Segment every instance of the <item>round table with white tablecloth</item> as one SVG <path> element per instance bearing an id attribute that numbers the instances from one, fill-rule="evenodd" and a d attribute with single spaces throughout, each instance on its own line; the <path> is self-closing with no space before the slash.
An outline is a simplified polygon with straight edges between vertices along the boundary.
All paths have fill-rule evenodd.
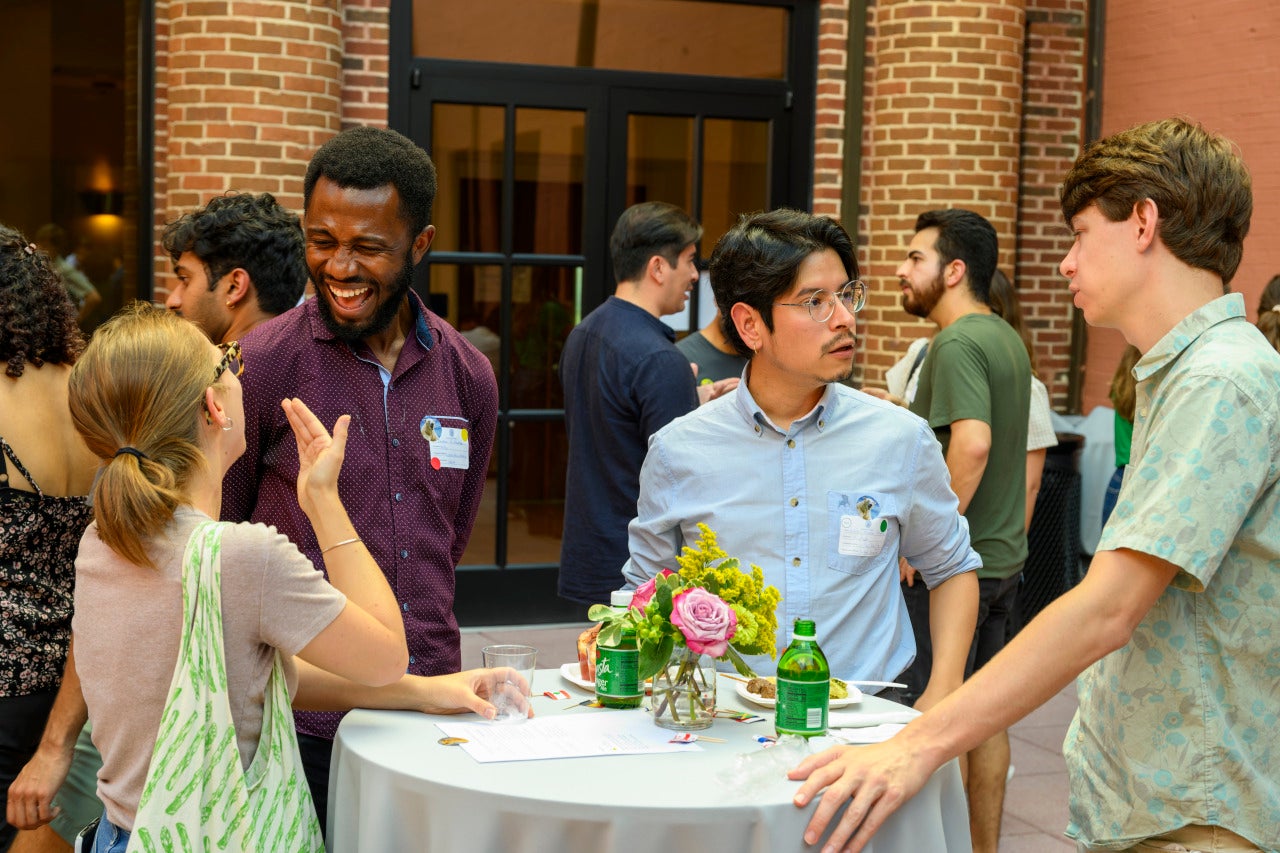
<path id="1" fill-rule="evenodd" d="M 442 717 L 403 712 L 357 710 L 345 716 L 335 741 L 329 790 L 328 849 L 333 853 L 372 853 L 415 850 L 430 853 L 693 853 L 735 851 L 808 853 L 801 834 L 815 805 L 798 810 L 791 800 L 799 784 L 780 774 L 745 791 L 720 776 L 741 754 L 762 751 L 758 736 L 773 734 L 772 712 L 744 703 L 735 693 L 733 682 L 721 675 L 717 707 L 758 712 L 765 720 L 749 724 L 719 717 L 705 734 L 726 742 L 698 742 L 696 751 L 479 764 L 459 747 L 439 744 L 443 734 L 435 723 L 479 719 L 476 715 Z M 968 810 L 957 763 L 953 760 L 938 770 L 918 794 L 890 817 L 867 849 L 870 853 L 969 853 Z M 579 704 L 591 694 L 564 681 L 557 670 L 538 670 L 533 690 L 565 690 L 571 699 L 534 696 L 535 714 L 647 713 L 593 709 Z M 870 695 L 858 707 L 873 713 L 900 707 Z"/>

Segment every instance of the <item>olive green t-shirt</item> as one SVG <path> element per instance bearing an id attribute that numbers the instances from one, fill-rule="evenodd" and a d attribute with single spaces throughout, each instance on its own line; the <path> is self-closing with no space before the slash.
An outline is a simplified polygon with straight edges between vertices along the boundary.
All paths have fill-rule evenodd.
<path id="1" fill-rule="evenodd" d="M 984 562 L 978 573 L 980 578 L 1007 578 L 1020 571 L 1028 555 L 1025 529 L 1026 450 L 1030 392 L 1030 362 L 1021 339 L 1009 324 L 994 314 L 972 314 L 963 316 L 938 333 L 921 368 L 917 394 L 909 409 L 928 421 L 947 454 L 952 422 L 969 419 L 981 420 L 991 426 L 992 444 L 982 478 L 964 515 L 969 523 L 971 543 Z"/>

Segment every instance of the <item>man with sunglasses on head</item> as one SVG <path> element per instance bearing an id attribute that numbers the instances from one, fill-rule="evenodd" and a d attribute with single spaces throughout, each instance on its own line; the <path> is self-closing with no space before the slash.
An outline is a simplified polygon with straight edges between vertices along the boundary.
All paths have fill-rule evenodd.
<path id="1" fill-rule="evenodd" d="M 966 678 L 1004 647 L 1007 621 L 1015 601 L 1028 546 L 1025 533 L 1026 453 L 1031 378 L 1029 357 L 1018 333 L 989 307 L 988 296 L 997 258 L 997 232 L 987 219 L 969 210 L 947 209 L 920 214 L 904 261 L 898 269 L 904 311 L 933 321 L 940 328 L 920 368 L 920 378 L 910 411 L 928 420 L 943 448 L 953 488 L 969 527 L 972 544 L 982 559 L 977 627 L 966 665 Z M 980 853 L 996 852 L 1009 759 L 1008 735 L 1002 731 L 969 753 L 967 784 L 974 849 Z M 933 706 L 937 697 L 923 697 L 930 664 L 931 595 L 916 585 L 911 560 L 903 568 L 903 594 L 907 600 L 920 653 L 905 678 L 920 710 Z"/>
<path id="2" fill-rule="evenodd" d="M 899 582 L 899 555 L 919 567 L 935 598 L 933 694 L 944 694 L 960 685 L 977 612 L 977 555 L 970 547 L 967 525 L 958 512 L 938 443 L 928 425 L 903 409 L 841 384 L 852 374 L 856 353 L 855 316 L 866 298 L 849 236 L 837 222 L 792 209 L 744 216 L 718 243 L 711 258 L 711 282 L 726 337 L 749 362 L 738 389 L 671 423 L 653 437 L 642 471 L 638 514 L 629 527 L 630 559 L 623 570 L 629 584 L 638 585 L 674 563 L 683 546 L 699 538 L 698 523 L 712 527 L 723 550 L 763 569 L 766 582 L 780 589 L 777 648 L 786 647 L 795 618 L 815 619 L 833 675 L 850 680 L 894 681 L 915 656 L 915 645 Z M 762 675 L 772 674 L 777 663 L 762 655 L 747 660 Z"/>

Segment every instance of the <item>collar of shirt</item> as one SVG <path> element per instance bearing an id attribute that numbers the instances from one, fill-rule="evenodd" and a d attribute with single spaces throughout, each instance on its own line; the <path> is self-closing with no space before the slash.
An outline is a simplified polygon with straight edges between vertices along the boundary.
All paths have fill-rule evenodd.
<path id="1" fill-rule="evenodd" d="M 336 345 L 340 342 L 360 360 L 376 366 L 385 388 L 396 375 L 401 375 L 422 359 L 434 346 L 439 333 L 431 327 L 428 318 L 429 313 L 418 294 L 410 290 L 406 296 L 413 315 L 413 336 L 423 348 L 406 347 L 396 361 L 396 372 L 390 373 L 372 354 L 367 343 L 362 342 L 357 347 L 341 340 L 333 333 L 320 315 L 320 307 L 316 301 L 324 297 L 316 296 L 306 303 L 307 323 L 311 325 L 311 337 L 319 341 L 327 341 Z"/>
<path id="2" fill-rule="evenodd" d="M 736 390 L 734 398 L 734 404 L 746 423 L 759 435 L 763 435 L 763 429 L 767 427 L 776 433 L 785 436 L 802 430 L 813 424 L 819 432 L 824 430 L 829 416 L 833 416 L 838 404 L 838 397 L 834 394 L 830 382 L 824 389 L 822 396 L 812 410 L 800 418 L 793 421 L 789 429 L 783 430 L 773 423 L 756 402 L 748 390 L 749 364 Z"/>
<path id="3" fill-rule="evenodd" d="M 1190 314 L 1178 323 L 1145 354 L 1134 367 L 1134 375 L 1140 383 L 1167 367 L 1198 338 L 1211 327 L 1228 320 L 1246 317 L 1243 296 L 1237 293 L 1231 293 L 1215 299 Z"/>
<path id="4" fill-rule="evenodd" d="M 641 317 L 652 326 L 661 332 L 669 340 L 674 343 L 676 338 L 675 331 L 660 319 L 641 307 L 624 299 L 611 295 L 606 302 L 613 304 L 614 308 L 628 312 L 632 312 Z"/>
<path id="5" fill-rule="evenodd" d="M 421 299 L 414 291 L 410 290 L 406 295 L 414 317 L 414 335 L 425 350 L 430 351 L 436 342 L 437 334 L 431 327 L 425 306 Z M 338 340 L 336 335 L 328 328 L 320 314 L 318 304 L 309 304 L 323 297 L 318 295 L 308 302 L 308 319 L 313 338 L 317 340 L 331 341 Z"/>

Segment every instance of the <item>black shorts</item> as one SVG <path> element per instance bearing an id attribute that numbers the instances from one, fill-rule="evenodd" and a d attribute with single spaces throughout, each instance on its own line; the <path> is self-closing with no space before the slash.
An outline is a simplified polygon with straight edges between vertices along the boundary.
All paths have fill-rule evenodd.
<path id="1" fill-rule="evenodd" d="M 970 649 L 965 671 L 966 678 L 996 655 L 1005 646 L 1008 623 L 1016 605 L 1023 572 L 1019 571 L 1006 579 L 979 579 L 979 604 L 974 638 Z M 917 647 L 916 658 L 901 678 L 908 686 L 902 693 L 909 705 L 918 698 L 927 686 L 932 666 L 932 649 L 929 625 L 929 592 L 917 574 L 915 585 L 909 587 L 904 582 L 901 587 L 907 606 Z"/>

